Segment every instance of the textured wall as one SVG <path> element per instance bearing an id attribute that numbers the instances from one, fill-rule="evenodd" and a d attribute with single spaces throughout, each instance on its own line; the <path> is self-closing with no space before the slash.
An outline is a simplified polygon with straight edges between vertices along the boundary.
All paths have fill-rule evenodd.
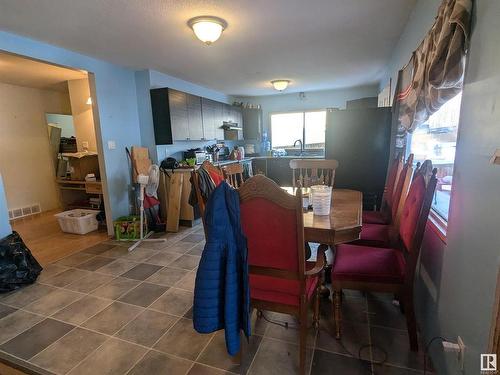
<path id="1" fill-rule="evenodd" d="M 69 113 L 69 99 L 67 94 L 59 92 L 11 85 L 0 83 L 0 172 L 3 176 L 8 208 L 13 209 L 40 203 L 42 211 L 51 210 L 60 207 L 59 198 L 52 155 L 50 149 L 47 124 L 45 113 Z"/>

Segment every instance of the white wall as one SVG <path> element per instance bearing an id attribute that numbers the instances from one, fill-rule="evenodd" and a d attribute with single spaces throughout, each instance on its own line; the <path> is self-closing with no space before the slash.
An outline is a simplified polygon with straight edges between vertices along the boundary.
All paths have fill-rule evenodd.
<path id="1" fill-rule="evenodd" d="M 288 94 L 284 93 L 266 96 L 244 97 L 235 97 L 234 101 L 255 104 L 260 104 L 263 112 L 263 127 L 265 130 L 269 129 L 270 114 L 277 112 L 310 110 L 332 108 L 346 108 L 346 101 L 367 97 L 377 96 L 378 92 L 378 88 L 375 84 L 369 86 L 355 87 L 351 88 L 332 90 L 311 91 L 305 93 L 305 99 L 301 99 L 298 93 L 294 93 Z"/>
<path id="2" fill-rule="evenodd" d="M 7 201 L 9 209 L 19 208 L 39 202 L 43 211 L 54 209 L 60 207 L 58 192 L 55 181 L 55 173 L 50 148 L 45 113 L 70 113 L 68 95 L 64 93 L 23 87 L 0 83 L 0 171 L 3 176 Z"/>
<path id="3" fill-rule="evenodd" d="M 75 135 L 77 142 L 77 147 L 78 151 L 83 151 L 83 142 L 88 142 L 88 150 L 91 151 L 97 152 L 97 147 L 94 123 L 92 110 L 92 106 L 86 103 L 90 95 L 90 91 L 88 79 L 80 79 L 78 80 L 72 80 L 68 81 L 68 87 L 71 106 L 71 112 L 73 116 L 73 123 L 75 131 Z"/>

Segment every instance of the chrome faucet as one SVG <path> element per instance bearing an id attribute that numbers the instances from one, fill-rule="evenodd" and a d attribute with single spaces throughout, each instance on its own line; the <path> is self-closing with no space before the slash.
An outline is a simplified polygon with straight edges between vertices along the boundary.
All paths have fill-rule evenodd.
<path id="1" fill-rule="evenodd" d="M 302 155 L 304 151 L 303 144 L 302 140 L 301 139 L 297 139 L 294 143 L 293 145 L 294 149 L 296 145 L 299 141 L 300 145 L 300 155 Z"/>

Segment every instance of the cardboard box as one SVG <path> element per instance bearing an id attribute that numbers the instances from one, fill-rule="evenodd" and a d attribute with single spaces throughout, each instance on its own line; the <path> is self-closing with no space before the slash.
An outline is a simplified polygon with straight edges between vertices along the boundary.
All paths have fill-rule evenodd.
<path id="1" fill-rule="evenodd" d="M 68 157 L 70 168 L 71 166 L 71 179 L 81 181 L 85 180 L 85 176 L 91 173 L 95 174 L 96 178 L 98 179 L 100 178 L 99 171 L 99 166 L 98 159 L 97 155 L 89 155 L 78 158 L 79 157 Z"/>

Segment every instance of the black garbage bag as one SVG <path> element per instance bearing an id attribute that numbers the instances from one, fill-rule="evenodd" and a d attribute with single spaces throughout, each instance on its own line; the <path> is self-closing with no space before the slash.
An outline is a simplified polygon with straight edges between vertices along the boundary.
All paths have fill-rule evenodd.
<path id="1" fill-rule="evenodd" d="M 34 283 L 43 268 L 41 266 L 33 256 L 17 232 L 15 232 L 0 240 L 0 293 L 11 291 L 19 288 L 27 284 Z"/>

